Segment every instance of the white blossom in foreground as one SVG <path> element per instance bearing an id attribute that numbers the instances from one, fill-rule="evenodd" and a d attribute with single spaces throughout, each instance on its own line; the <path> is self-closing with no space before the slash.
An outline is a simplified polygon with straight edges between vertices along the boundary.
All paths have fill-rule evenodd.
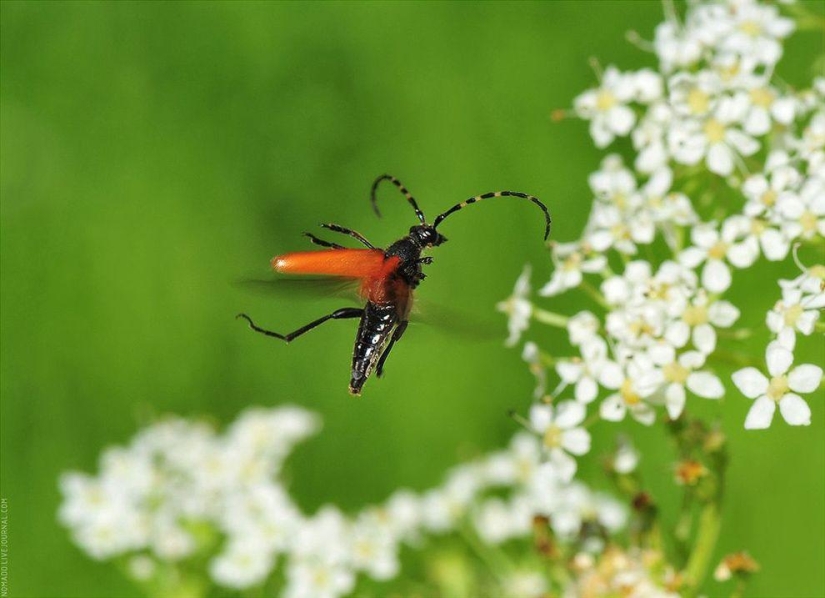
<path id="1" fill-rule="evenodd" d="M 551 468 L 560 479 L 566 482 L 573 478 L 576 470 L 576 461 L 570 454 L 580 456 L 589 452 L 591 439 L 590 434 L 580 426 L 584 419 L 586 413 L 585 408 L 581 403 L 573 401 L 565 401 L 556 406 L 536 404 L 530 409 L 530 422 L 535 431 L 541 435 L 543 444 L 548 452 L 549 458 L 546 466 Z"/>
<path id="2" fill-rule="evenodd" d="M 823 370 L 818 365 L 806 364 L 800 365 L 789 371 L 793 361 L 793 353 L 775 340 L 768 345 L 766 352 L 767 367 L 770 378 L 754 367 L 743 368 L 734 373 L 732 377 L 734 384 L 747 398 L 755 400 L 748 413 L 745 423 L 745 429 L 758 429 L 770 427 L 777 405 L 785 421 L 791 425 L 810 425 L 811 412 L 809 406 L 797 393 L 807 394 L 815 391 L 821 385 Z"/>

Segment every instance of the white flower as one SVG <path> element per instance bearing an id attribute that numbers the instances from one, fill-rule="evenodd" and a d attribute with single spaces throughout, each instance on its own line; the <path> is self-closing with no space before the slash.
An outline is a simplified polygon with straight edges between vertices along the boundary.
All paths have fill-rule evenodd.
<path id="1" fill-rule="evenodd" d="M 520 571 L 518 570 L 508 574 L 502 584 L 504 593 L 507 598 L 538 598 L 547 594 L 549 587 L 547 580 L 540 572 L 528 570 Z"/>
<path id="2" fill-rule="evenodd" d="M 536 380 L 536 386 L 533 394 L 535 399 L 539 399 L 545 394 L 546 388 L 546 380 L 547 376 L 545 368 L 541 358 L 541 353 L 535 342 L 526 342 L 522 352 L 522 359 L 527 363 L 530 370 Z"/>
<path id="3" fill-rule="evenodd" d="M 812 306 L 819 294 L 804 297 L 801 288 L 785 288 L 782 293 L 782 299 L 776 303 L 772 310 L 767 313 L 766 322 L 769 329 L 781 338 L 787 339 L 784 344 L 794 344 L 796 330 L 805 335 L 809 335 L 813 333 L 815 325 L 819 317 L 820 308 Z M 794 341 L 788 342 L 792 337 Z"/>
<path id="4" fill-rule="evenodd" d="M 549 460 L 546 465 L 563 481 L 569 481 L 576 472 L 576 461 L 568 453 L 578 456 L 586 454 L 590 449 L 591 435 L 583 428 L 579 426 L 583 421 L 586 414 L 584 406 L 580 403 L 572 401 L 561 402 L 555 409 L 552 405 L 533 405 L 530 410 L 530 423 L 534 430 L 542 436 L 543 445 L 548 451 Z"/>
<path id="5" fill-rule="evenodd" d="M 287 583 L 284 593 L 285 598 L 337 598 L 350 593 L 355 586 L 355 576 L 352 571 L 340 562 L 313 559 L 305 560 L 291 561 L 286 570 Z"/>
<path id="6" fill-rule="evenodd" d="M 397 545 L 389 526 L 373 516 L 369 511 L 365 511 L 355 523 L 351 531 L 352 563 L 356 569 L 364 571 L 372 578 L 378 580 L 387 580 L 397 575 L 400 567 L 398 560 Z"/>
<path id="7" fill-rule="evenodd" d="M 212 579 L 221 586 L 236 589 L 245 589 L 262 583 L 270 573 L 274 565 L 273 553 L 255 541 L 254 537 L 234 540 L 226 550 L 211 561 L 209 568 Z"/>
<path id="8" fill-rule="evenodd" d="M 655 420 L 655 410 L 644 400 L 653 394 L 657 389 L 655 385 L 643 386 L 642 374 L 650 370 L 653 366 L 649 359 L 642 355 L 638 355 L 626 365 L 624 378 L 618 392 L 611 394 L 600 404 L 600 416 L 604 419 L 610 421 L 622 421 L 629 410 L 632 417 L 644 425 L 652 425 Z"/>
<path id="9" fill-rule="evenodd" d="M 767 346 L 766 359 L 770 379 L 757 369 L 750 366 L 733 373 L 732 380 L 737 387 L 747 398 L 756 399 L 748 413 L 745 423 L 745 429 L 762 429 L 770 426 L 777 404 L 784 419 L 789 425 L 809 425 L 811 414 L 809 406 L 797 393 L 810 393 L 816 391 L 822 380 L 823 370 L 819 366 L 807 364 L 800 365 L 788 372 L 793 362 L 793 353 L 777 341 L 773 341 Z"/>
<path id="10" fill-rule="evenodd" d="M 557 363 L 556 370 L 564 383 L 575 385 L 574 395 L 577 401 L 584 403 L 590 403 L 597 397 L 599 384 L 615 391 L 623 381 L 621 367 L 615 362 L 608 359 L 606 342 L 599 336 L 583 343 L 580 347 L 582 358 L 572 360 L 562 360 Z"/>
<path id="11" fill-rule="evenodd" d="M 741 55 L 750 57 L 765 65 L 772 65 L 777 63 L 782 54 L 782 47 L 780 40 L 788 36 L 794 29 L 794 21 L 780 16 L 776 6 L 770 5 L 762 5 L 755 2 L 748 2 L 739 4 L 736 10 L 731 13 L 733 20 L 733 27 L 725 37 L 720 40 L 720 49 Z"/>
<path id="12" fill-rule="evenodd" d="M 603 255 L 589 255 L 579 243 L 557 243 L 552 246 L 551 258 L 554 264 L 554 270 L 550 280 L 538 291 L 541 296 L 550 296 L 557 295 L 569 289 L 577 287 L 582 281 L 584 273 L 592 273 L 602 271 L 608 262 Z"/>
<path id="13" fill-rule="evenodd" d="M 694 346 L 706 355 L 711 353 L 715 350 L 717 338 L 715 328 L 727 328 L 733 325 L 739 317 L 740 312 L 732 303 L 722 300 L 712 301 L 704 289 L 700 289 L 676 320 L 669 323 L 666 329 L 664 338 L 675 347 L 679 348 L 684 347 L 690 339 Z"/>
<path id="14" fill-rule="evenodd" d="M 747 109 L 747 99 L 737 97 L 722 97 L 710 116 L 702 119 L 686 118 L 675 122 L 669 132 L 668 139 L 669 149 L 677 162 L 690 165 L 697 164 L 703 157 L 709 170 L 720 175 L 726 176 L 732 173 L 737 155 L 750 156 L 759 150 L 760 144 L 738 127 Z"/>
<path id="15" fill-rule="evenodd" d="M 809 239 L 816 235 L 825 236 L 825 177 L 809 176 L 803 183 L 797 195 L 786 194 L 778 198 L 776 210 L 782 220 L 781 224 L 783 233 L 790 239 L 804 238 Z"/>
<path id="16" fill-rule="evenodd" d="M 681 253 L 679 259 L 686 267 L 695 268 L 705 261 L 702 273 L 702 285 L 711 292 L 720 293 L 728 289 L 732 280 L 727 261 L 738 268 L 745 268 L 750 266 L 758 256 L 758 244 L 754 238 L 743 238 L 745 231 L 740 220 L 728 219 L 722 224 L 721 233 L 713 223 L 707 223 L 695 226 L 691 232 L 691 239 L 694 245 Z"/>
<path id="17" fill-rule="evenodd" d="M 612 461 L 613 469 L 620 474 L 628 474 L 635 470 L 640 459 L 640 453 L 635 448 L 629 439 L 620 439 L 619 445 L 613 457 Z"/>
<path id="18" fill-rule="evenodd" d="M 590 121 L 590 133 L 597 147 L 602 148 L 610 144 L 616 136 L 624 136 L 629 133 L 636 121 L 635 113 L 626 104 L 633 100 L 636 93 L 636 83 L 632 74 L 622 73 L 610 65 L 605 71 L 599 88 L 589 90 L 576 98 L 574 104 L 577 114 L 581 117 Z"/>
<path id="19" fill-rule="evenodd" d="M 499 498 L 492 498 L 485 500 L 473 514 L 473 520 L 477 531 L 482 540 L 489 544 L 499 544 L 512 538 L 526 536 L 530 531 L 532 516 L 532 510 L 528 501 L 522 497 L 518 497 L 506 502 Z"/>
<path id="20" fill-rule="evenodd" d="M 772 214 L 779 198 L 785 195 L 794 195 L 802 179 L 801 173 L 790 163 L 790 159 L 786 152 L 775 150 L 770 153 L 767 159 L 764 172 L 755 174 L 747 178 L 742 185 L 742 191 L 748 201 L 743 210 L 744 214 L 751 217 L 760 215 L 764 213 Z"/>
<path id="21" fill-rule="evenodd" d="M 529 322 L 533 307 L 531 302 L 527 298 L 530 292 L 530 279 L 531 269 L 529 265 L 526 265 L 516 282 L 513 293 L 508 299 L 497 304 L 497 310 L 502 312 L 508 315 L 508 327 L 509 335 L 505 343 L 508 347 L 516 344 L 520 338 L 522 333 L 529 327 Z"/>
<path id="22" fill-rule="evenodd" d="M 488 457 L 483 466 L 484 470 L 484 475 L 488 483 L 494 486 L 525 484 L 534 477 L 541 462 L 541 455 L 540 444 L 535 435 L 525 432 L 519 432 L 513 437 L 507 450 L 494 453 Z"/>
<path id="23" fill-rule="evenodd" d="M 642 374 L 639 384 L 646 387 L 651 385 L 661 389 L 664 396 L 665 406 L 671 419 L 677 419 L 683 411 L 686 399 L 686 388 L 699 397 L 711 399 L 720 399 L 724 393 L 724 387 L 718 377 L 708 371 L 697 371 L 704 365 L 705 355 L 698 351 L 687 351 L 677 357 L 675 349 L 669 344 L 662 342 L 651 348 L 648 352 L 653 362 L 660 367 Z"/>
<path id="24" fill-rule="evenodd" d="M 580 345 L 596 336 L 601 325 L 599 319 L 591 312 L 585 310 L 579 312 L 568 320 L 567 329 L 571 344 L 576 345 Z"/>
<path id="25" fill-rule="evenodd" d="M 743 129 L 751 135 L 760 136 L 769 132 L 773 121 L 787 126 L 794 120 L 796 109 L 796 100 L 792 97 L 782 97 L 777 90 L 771 86 L 765 84 L 748 89 L 747 95 L 749 107 L 743 121 Z"/>

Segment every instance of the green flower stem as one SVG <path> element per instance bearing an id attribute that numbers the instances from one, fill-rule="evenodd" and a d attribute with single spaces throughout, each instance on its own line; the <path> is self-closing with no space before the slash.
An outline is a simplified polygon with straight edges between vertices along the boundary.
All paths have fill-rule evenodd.
<path id="1" fill-rule="evenodd" d="M 561 328 L 566 329 L 569 319 L 567 316 L 541 309 L 534 306 L 531 315 L 535 320 L 548 325 Z"/>
<path id="2" fill-rule="evenodd" d="M 717 363 L 741 367 L 751 366 L 756 367 L 760 367 L 762 364 L 760 360 L 752 356 L 730 351 L 727 351 L 718 349 L 709 356 L 709 360 Z"/>
<path id="3" fill-rule="evenodd" d="M 721 517 L 720 508 L 716 501 L 712 501 L 704 505 L 700 515 L 699 526 L 695 539 L 694 545 L 685 570 L 685 581 L 688 587 L 688 595 L 693 596 L 697 595 L 710 566 L 721 529 Z"/>
<path id="4" fill-rule="evenodd" d="M 510 573 L 516 568 L 502 552 L 481 542 L 474 532 L 465 525 L 458 525 L 458 532 L 471 549 L 484 563 L 492 575 L 501 583 L 505 581 Z"/>
<path id="5" fill-rule="evenodd" d="M 749 328 L 742 328 L 740 329 L 735 329 L 731 330 L 723 329 L 717 329 L 717 335 L 721 338 L 736 340 L 743 340 L 751 337 L 753 333 L 753 330 Z"/>
<path id="6" fill-rule="evenodd" d="M 611 308 L 609 304 L 601 293 L 586 281 L 583 280 L 580 284 L 580 288 L 584 291 L 605 310 L 610 311 Z"/>

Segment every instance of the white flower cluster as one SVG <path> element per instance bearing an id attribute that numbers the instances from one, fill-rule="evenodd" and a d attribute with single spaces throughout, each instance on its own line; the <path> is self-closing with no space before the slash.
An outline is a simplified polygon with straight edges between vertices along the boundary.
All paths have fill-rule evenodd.
<path id="1" fill-rule="evenodd" d="M 529 342 L 523 356 L 539 380 L 538 396 L 545 394 L 546 366 L 552 365 L 561 381 L 551 400 L 571 388 L 575 401 L 585 406 L 598 400 L 600 418 L 616 422 L 629 415 L 647 426 L 656 420 L 656 406 L 663 405 L 670 419 L 680 417 L 689 396 L 720 400 L 727 388 L 709 365 L 719 356 L 718 337 L 738 338 L 740 331 L 728 330 L 738 321 L 741 310 L 725 297 L 738 270 L 752 268 L 759 260 L 788 261 L 793 245 L 806 244 L 821 248 L 825 238 L 825 79 L 816 80 L 811 90 L 797 93 L 772 77 L 782 53 L 782 42 L 794 29 L 793 21 L 780 15 L 777 7 L 750 0 L 690 2 L 683 20 L 669 13 L 648 46 L 660 61 L 658 70 L 622 71 L 612 65 L 600 74 L 600 85 L 575 99 L 575 113 L 590 122 L 590 132 L 597 148 L 627 136 L 635 152 L 632 169 L 616 154 L 608 155 L 589 179 L 595 202 L 580 240 L 551 245 L 552 277 L 537 293 L 548 298 L 574 289 L 585 293 L 597 304 L 570 317 L 546 311 L 530 300 L 529 268 L 522 274 L 512 297 L 498 306 L 510 316 L 509 344 L 514 344 L 532 321 L 566 327 L 575 356 L 548 355 Z M 795 334 L 812 334 L 824 302 L 819 265 L 792 281 L 781 281 L 783 297 L 768 314 L 767 327 L 792 358 Z M 776 401 L 789 424 L 809 424 L 810 409 L 788 389 L 809 393 L 820 385 L 817 366 L 800 366 L 807 376 L 802 386 L 776 387 L 766 394 L 774 400 L 769 408 L 761 399 L 765 393 L 762 383 L 749 383 L 747 391 L 733 378 L 747 396 L 758 399 L 745 427 L 767 427 Z M 560 451 L 552 445 L 547 456 L 562 471 L 570 471 L 570 464 L 559 460 Z M 544 423 L 531 416 L 531 428 L 546 439 Z M 582 455 L 584 442 L 566 453 Z M 777 363 L 768 363 L 772 376 L 781 369 Z"/>
<path id="2" fill-rule="evenodd" d="M 208 556 L 208 575 L 220 587 L 241 589 L 261 586 L 271 578 L 280 556 L 284 560 L 285 586 L 281 593 L 288 598 L 320 598 L 346 595 L 354 589 L 358 573 L 383 582 L 398 575 L 400 550 L 402 545 L 419 546 L 425 537 L 463 530 L 491 545 L 531 536 L 534 517 L 546 517 L 560 541 L 581 541 L 593 529 L 592 548 L 603 531 L 613 533 L 625 526 L 627 511 L 614 499 L 558 477 L 554 469 L 543 462 L 541 444 L 535 436 L 518 432 L 508 448 L 451 470 L 442 486 L 420 493 L 400 489 L 381 505 L 370 506 L 350 518 L 331 505 L 308 517 L 295 505 L 279 477 L 284 461 L 296 444 L 319 429 L 318 417 L 298 407 L 247 410 L 221 435 L 208 425 L 177 418 L 163 421 L 141 431 L 128 446 L 107 449 L 102 455 L 97 476 L 74 472 L 63 474 L 60 485 L 64 498 L 58 517 L 71 530 L 75 543 L 94 559 L 124 559 L 131 576 L 148 585 L 169 574 L 164 568 Z M 562 439 L 562 447 L 580 447 L 584 440 L 573 435 Z M 558 413 L 559 426 L 576 420 L 575 412 Z"/>

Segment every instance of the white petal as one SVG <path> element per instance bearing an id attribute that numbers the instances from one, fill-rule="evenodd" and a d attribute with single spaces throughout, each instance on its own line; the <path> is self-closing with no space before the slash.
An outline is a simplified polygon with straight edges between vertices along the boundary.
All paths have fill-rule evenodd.
<path id="1" fill-rule="evenodd" d="M 792 352 L 794 350 L 796 341 L 796 335 L 794 329 L 791 327 L 785 327 L 780 330 L 777 336 L 777 342 L 782 346 Z"/>
<path id="2" fill-rule="evenodd" d="M 724 394 L 724 386 L 718 377 L 711 373 L 707 372 L 693 372 L 687 379 L 686 384 L 689 390 L 700 397 L 712 399 L 716 399 L 721 398 Z"/>
<path id="3" fill-rule="evenodd" d="M 669 417 L 674 420 L 678 418 L 683 411 L 686 400 L 686 394 L 683 386 L 679 384 L 674 383 L 669 385 L 665 392 L 665 404 Z"/>
<path id="4" fill-rule="evenodd" d="M 808 364 L 804 364 L 798 366 L 791 371 L 788 376 L 788 384 L 791 390 L 801 393 L 810 393 L 815 391 L 820 385 L 822 380 L 823 370 L 819 366 Z"/>
<path id="5" fill-rule="evenodd" d="M 693 342 L 696 348 L 707 355 L 713 352 L 716 346 L 717 336 L 714 328 L 708 324 L 700 324 L 694 329 L 692 337 Z"/>
<path id="6" fill-rule="evenodd" d="M 715 326 L 722 327 L 728 327 L 734 324 L 740 315 L 740 311 L 731 303 L 727 301 L 721 300 L 713 303 L 709 306 L 708 311 L 709 319 Z"/>
<path id="7" fill-rule="evenodd" d="M 749 156 L 758 151 L 760 146 L 760 144 L 755 140 L 742 132 L 735 129 L 727 129 L 726 138 L 742 155 Z"/>
<path id="8" fill-rule="evenodd" d="M 769 381 L 759 370 L 753 367 L 748 367 L 734 372 L 732 376 L 732 380 L 736 386 L 747 398 L 754 399 L 767 392 Z"/>
<path id="9" fill-rule="evenodd" d="M 589 452 L 591 444 L 591 436 L 584 428 L 574 428 L 563 432 L 561 442 L 564 449 L 573 454 L 580 456 Z"/>
<path id="10" fill-rule="evenodd" d="M 559 361 L 556 365 L 556 370 L 561 380 L 568 384 L 576 383 L 580 378 L 582 374 L 582 364 L 574 361 L 568 361 Z"/>
<path id="11" fill-rule="evenodd" d="M 766 358 L 768 370 L 771 376 L 778 376 L 785 373 L 793 362 L 793 353 L 775 340 L 768 345 L 766 352 Z"/>
<path id="12" fill-rule="evenodd" d="M 620 421 L 624 419 L 626 412 L 626 405 L 619 394 L 613 394 L 606 398 L 600 405 L 600 416 L 604 419 L 610 421 Z"/>
<path id="13" fill-rule="evenodd" d="M 688 268 L 694 268 L 700 264 L 706 258 L 707 254 L 704 250 L 698 247 L 689 247 L 680 253 L 678 257 L 679 261 Z"/>
<path id="14" fill-rule="evenodd" d="M 593 378 L 588 377 L 584 377 L 576 384 L 575 391 L 575 396 L 576 400 L 582 403 L 587 404 L 593 401 L 596 397 L 598 393 L 598 386 Z"/>
<path id="15" fill-rule="evenodd" d="M 557 405 L 555 422 L 561 429 L 568 429 L 576 426 L 582 422 L 586 415 L 586 410 L 583 404 L 575 401 L 565 401 Z"/>
<path id="16" fill-rule="evenodd" d="M 787 423 L 794 426 L 803 425 L 810 425 L 811 421 L 811 414 L 810 407 L 802 398 L 795 394 L 789 393 L 782 398 L 779 403 L 780 412 Z"/>
<path id="17" fill-rule="evenodd" d="M 655 421 L 655 412 L 651 406 L 645 403 L 638 403 L 631 410 L 632 417 L 644 425 L 651 426 Z"/>
<path id="18" fill-rule="evenodd" d="M 690 326 L 685 322 L 681 320 L 669 324 L 665 332 L 665 339 L 670 343 L 676 347 L 683 347 L 687 342 L 690 336 Z"/>
<path id="19" fill-rule="evenodd" d="M 627 135 L 632 128 L 635 122 L 635 112 L 626 106 L 620 105 L 611 109 L 608 115 L 608 119 L 609 125 L 613 132 L 619 135 Z"/>
<path id="20" fill-rule="evenodd" d="M 532 427 L 539 433 L 544 433 L 553 421 L 553 408 L 549 405 L 543 405 L 535 404 L 530 409 L 529 418 Z"/>
<path id="21" fill-rule="evenodd" d="M 760 241 L 762 252 L 769 261 L 781 261 L 786 257 L 790 249 L 790 243 L 777 229 L 768 229 L 761 234 Z"/>
<path id="22" fill-rule="evenodd" d="M 721 293 L 729 288 L 731 283 L 731 274 L 729 269 L 725 263 L 719 260 L 708 260 L 703 269 L 702 274 L 702 283 L 704 287 L 710 291 L 717 293 Z"/>
<path id="23" fill-rule="evenodd" d="M 746 268 L 753 264 L 759 254 L 759 245 L 756 237 L 750 236 L 740 243 L 733 244 L 729 249 L 727 253 L 728 261 L 738 268 Z"/>
<path id="24" fill-rule="evenodd" d="M 731 150 L 724 143 L 714 143 L 709 149 L 706 161 L 709 170 L 717 174 L 727 176 L 733 171 L 733 156 Z"/>
<path id="25" fill-rule="evenodd" d="M 769 427 L 773 418 L 776 406 L 775 402 L 770 399 L 766 396 L 760 396 L 751 407 L 746 417 L 745 426 L 746 429 L 763 429 Z"/>
<path id="26" fill-rule="evenodd" d="M 619 388 L 623 382 L 624 376 L 621 367 L 615 361 L 608 361 L 603 364 L 602 369 L 599 374 L 599 383 L 606 388 L 614 390 Z"/>
<path id="27" fill-rule="evenodd" d="M 564 482 L 569 482 L 575 473 L 577 466 L 575 459 L 566 454 L 562 449 L 553 449 L 550 453 L 550 463 L 558 477 Z"/>
<path id="28" fill-rule="evenodd" d="M 796 325 L 799 331 L 805 335 L 809 335 L 813 333 L 817 321 L 819 317 L 819 311 L 810 310 L 802 313 L 797 320 Z"/>

